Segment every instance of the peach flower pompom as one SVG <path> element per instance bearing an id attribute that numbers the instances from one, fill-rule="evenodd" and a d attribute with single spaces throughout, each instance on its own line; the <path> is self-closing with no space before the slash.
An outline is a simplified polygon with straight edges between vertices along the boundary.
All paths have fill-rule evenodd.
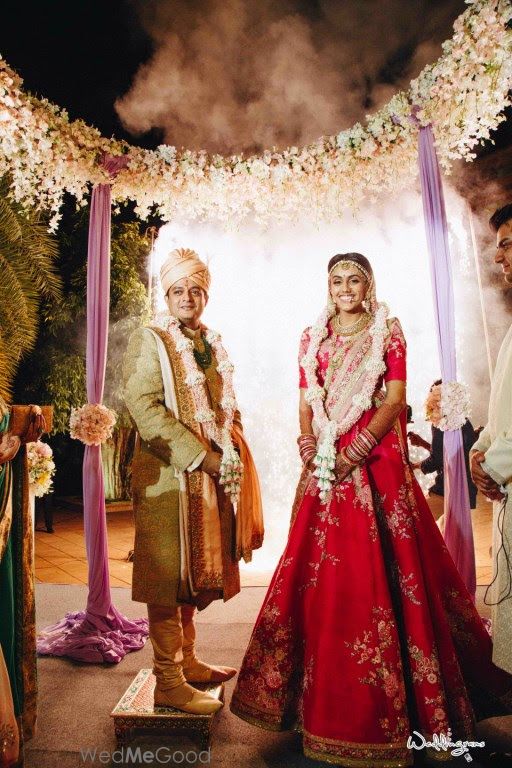
<path id="1" fill-rule="evenodd" d="M 117 419 L 117 414 L 112 410 L 103 405 L 87 403 L 79 408 L 73 408 L 71 412 L 70 421 L 70 435 L 73 439 L 77 439 L 89 446 L 103 444 L 106 440 L 112 436 L 112 431 Z"/>

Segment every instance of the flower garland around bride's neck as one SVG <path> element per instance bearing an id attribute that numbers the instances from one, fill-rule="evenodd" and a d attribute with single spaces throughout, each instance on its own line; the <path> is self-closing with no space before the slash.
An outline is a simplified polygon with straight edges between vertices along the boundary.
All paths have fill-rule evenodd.
<path id="1" fill-rule="evenodd" d="M 182 360 L 186 374 L 185 381 L 191 393 L 195 407 L 195 418 L 201 425 L 207 437 L 222 449 L 222 457 L 220 470 L 219 483 L 223 485 L 232 502 L 236 503 L 239 499 L 243 474 L 243 465 L 232 441 L 231 434 L 235 412 L 237 411 L 237 403 L 233 385 L 233 374 L 234 368 L 221 341 L 219 333 L 201 326 L 208 344 L 212 346 L 217 362 L 217 370 L 222 380 L 222 397 L 220 405 L 223 413 L 222 423 L 218 423 L 216 415 L 210 405 L 207 392 L 205 375 L 199 368 L 193 353 L 194 349 L 193 341 L 185 335 L 177 318 L 168 315 L 165 330 L 169 333 Z"/>
<path id="2" fill-rule="evenodd" d="M 302 359 L 301 364 L 305 372 L 307 387 L 305 395 L 307 402 L 312 406 L 318 448 L 314 461 L 316 467 L 314 474 L 318 479 L 321 500 L 325 501 L 335 479 L 336 444 L 339 437 L 349 431 L 365 411 L 371 407 L 373 395 L 379 379 L 386 370 L 384 360 L 385 340 L 388 333 L 387 320 L 389 311 L 385 303 L 379 303 L 373 320 L 368 329 L 372 342 L 369 359 L 364 363 L 367 373 L 361 391 L 354 396 L 350 407 L 344 418 L 338 421 L 329 418 L 325 406 L 326 390 L 318 382 L 318 354 L 321 343 L 328 336 L 328 324 L 335 311 L 327 305 L 310 331 L 310 342 L 306 353 Z"/>

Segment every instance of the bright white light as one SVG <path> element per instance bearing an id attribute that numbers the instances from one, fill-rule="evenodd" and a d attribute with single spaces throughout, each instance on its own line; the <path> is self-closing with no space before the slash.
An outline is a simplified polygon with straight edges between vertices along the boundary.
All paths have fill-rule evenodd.
<path id="1" fill-rule="evenodd" d="M 414 411 L 414 430 L 428 436 L 429 430 L 423 419 L 423 404 L 430 385 L 440 375 L 432 305 L 432 297 L 421 202 L 418 195 L 410 192 L 399 199 L 360 211 L 356 218 L 349 215 L 335 224 L 317 227 L 305 222 L 303 226 L 277 227 L 264 232 L 255 225 L 230 233 L 215 225 L 170 224 L 163 227 L 155 244 L 154 267 L 156 273 L 169 252 L 176 247 L 193 247 L 209 265 L 212 275 L 210 299 L 204 315 L 205 323 L 222 333 L 225 345 L 236 367 L 235 382 L 246 435 L 259 470 L 263 493 L 266 534 L 264 548 L 255 554 L 252 569 L 261 570 L 273 567 L 282 551 L 287 535 L 291 509 L 300 468 L 296 442 L 298 431 L 298 344 L 303 329 L 313 323 L 324 305 L 327 295 L 327 264 L 330 257 L 339 252 L 359 251 L 369 258 L 375 271 L 378 298 L 389 305 L 392 315 L 400 318 L 408 343 L 408 400 Z M 452 240 L 457 241 L 464 228 L 452 232 Z M 165 306 L 160 296 L 160 310 Z"/>

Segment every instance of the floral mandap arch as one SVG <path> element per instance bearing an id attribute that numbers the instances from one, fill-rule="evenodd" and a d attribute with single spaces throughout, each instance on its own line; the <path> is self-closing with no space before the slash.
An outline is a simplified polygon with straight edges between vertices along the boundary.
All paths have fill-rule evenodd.
<path id="1" fill-rule="evenodd" d="M 87 354 L 87 391 L 90 402 L 102 403 L 108 325 L 110 229 L 111 205 L 133 200 L 137 215 L 143 218 L 154 212 L 163 219 L 216 219 L 233 225 L 250 215 L 259 222 L 288 221 L 302 215 L 331 221 L 366 199 L 409 186 L 419 173 L 431 270 L 440 366 L 448 403 L 457 378 L 452 277 L 440 166 L 448 174 L 453 159 L 474 160 L 474 150 L 505 118 L 504 109 L 511 104 L 512 62 L 512 7 L 507 0 L 466 0 L 468 8 L 455 20 L 453 37 L 444 43 L 441 57 L 423 70 L 406 91 L 398 92 L 383 108 L 346 131 L 321 138 L 307 146 L 267 150 L 255 156 L 234 155 L 227 157 L 163 145 L 152 151 L 102 136 L 96 129 L 79 120 L 71 122 L 65 110 L 23 91 L 21 78 L 0 58 L 0 175 L 10 174 L 12 198 L 25 206 L 44 210 L 50 213 L 50 229 L 57 229 L 64 192 L 73 195 L 79 205 L 85 205 L 92 187 L 88 257 Z M 118 661 L 142 642 L 146 629 L 143 619 L 132 623 L 120 615 L 112 604 L 109 587 L 104 496 L 99 445 L 87 446 L 84 461 L 84 527 L 89 566 L 89 597 L 86 611 L 69 615 L 45 631 L 39 642 L 39 651 L 90 661 Z M 444 441 L 446 480 L 446 544 L 471 594 L 476 588 L 473 541 L 460 426 L 449 421 Z"/>

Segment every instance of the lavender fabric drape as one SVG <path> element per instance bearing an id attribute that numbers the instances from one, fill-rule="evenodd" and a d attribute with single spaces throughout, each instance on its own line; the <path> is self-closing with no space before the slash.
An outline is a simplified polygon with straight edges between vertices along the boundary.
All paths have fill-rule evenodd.
<path id="1" fill-rule="evenodd" d="M 436 328 L 441 371 L 443 382 L 455 381 L 457 376 L 456 361 L 454 300 L 451 263 L 449 249 L 447 224 L 442 181 L 435 148 L 432 126 L 420 127 L 419 138 L 419 165 L 426 235 L 429 253 Z M 475 597 L 476 586 L 475 561 L 472 526 L 461 429 L 444 431 L 445 523 L 445 543 L 471 595 Z"/>
<path id="2" fill-rule="evenodd" d="M 112 603 L 109 579 L 107 535 L 101 446 L 86 446 L 83 464 L 84 531 L 88 563 L 88 578 L 89 590 L 86 611 L 71 613 L 55 625 L 44 629 L 38 639 L 39 654 L 63 656 L 86 662 L 119 662 L 128 652 L 142 648 L 148 635 L 147 619 L 129 620 L 120 614 Z M 88 402 L 98 404 L 102 403 L 107 353 L 110 289 L 110 246 L 111 186 L 107 183 L 95 186 L 92 193 L 88 248 L 87 295 L 87 338 L 86 373 Z M 103 160 L 104 167 L 112 177 L 125 165 L 125 157 L 108 157 Z"/>

